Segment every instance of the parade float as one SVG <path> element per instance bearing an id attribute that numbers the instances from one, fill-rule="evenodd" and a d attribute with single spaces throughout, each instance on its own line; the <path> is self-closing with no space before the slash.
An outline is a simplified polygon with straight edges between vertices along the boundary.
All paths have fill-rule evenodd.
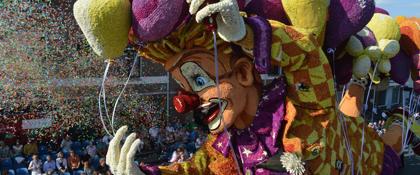
<path id="1" fill-rule="evenodd" d="M 181 113 L 195 112 L 196 122 L 210 130 L 207 141 L 188 161 L 167 166 L 137 165 L 134 159 L 140 140 L 136 139 L 136 134 L 129 134 L 121 148 L 120 143 L 129 128 L 123 126 L 119 130 L 104 125 L 105 130 L 114 137 L 110 144 L 106 159 L 114 174 L 275 174 L 395 174 L 401 166 L 400 155 L 406 144 L 415 144 L 417 131 L 411 128 L 418 125 L 418 118 L 414 118 L 416 110 L 411 108 L 419 99 L 410 100 L 410 104 L 402 104 L 403 110 L 401 117 L 390 117 L 386 132 L 380 135 L 367 125 L 364 118 L 367 111 L 371 88 L 390 78 L 403 86 L 411 76 L 414 81 L 414 91 L 419 92 L 419 27 L 417 18 L 391 17 L 386 10 L 376 7 L 373 0 L 174 0 L 78 0 L 74 6 L 74 15 L 87 40 L 93 49 L 108 64 L 103 77 L 105 82 L 107 71 L 115 58 L 122 54 L 128 43 L 137 50 L 139 55 L 146 59 L 159 63 L 168 71 L 183 90 L 174 99 L 174 108 Z M 268 85 L 263 85 L 261 76 L 273 69 L 281 68 L 280 75 Z M 99 105 L 107 99 L 103 83 L 98 97 Z M 100 113 L 101 118 L 109 113 L 106 108 L 104 113 Z"/>

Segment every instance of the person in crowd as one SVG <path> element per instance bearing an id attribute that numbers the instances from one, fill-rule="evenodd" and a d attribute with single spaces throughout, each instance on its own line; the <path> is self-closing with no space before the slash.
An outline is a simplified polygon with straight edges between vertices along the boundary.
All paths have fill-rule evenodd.
<path id="1" fill-rule="evenodd" d="M 42 173 L 41 166 L 42 168 L 42 161 L 39 159 L 37 154 L 34 154 L 32 157 L 32 159 L 29 164 L 28 169 L 29 170 L 31 171 L 31 175 L 41 175 Z"/>
<path id="2" fill-rule="evenodd" d="M 80 167 L 80 159 L 78 155 L 73 151 L 75 150 L 70 150 L 70 154 L 67 161 L 68 163 L 69 171 L 72 172 L 76 170 Z"/>
<path id="3" fill-rule="evenodd" d="M 155 140 L 156 140 L 159 133 L 159 129 L 160 130 L 158 126 L 156 124 L 152 124 L 154 125 L 149 129 L 149 133 L 152 139 Z"/>
<path id="4" fill-rule="evenodd" d="M 99 162 L 100 163 L 98 167 L 96 169 L 95 174 L 98 175 L 111 175 L 110 169 L 108 165 L 106 163 L 105 158 L 101 158 Z"/>
<path id="5" fill-rule="evenodd" d="M 16 139 L 16 143 L 12 146 L 14 156 L 22 155 L 23 147 L 23 146 L 18 139 L 17 141 Z"/>
<path id="6" fill-rule="evenodd" d="M 102 141 L 101 139 L 100 142 L 99 140 L 96 146 L 97 152 L 100 157 L 105 157 L 107 150 L 107 145 L 103 142 Z"/>
<path id="7" fill-rule="evenodd" d="M 50 155 L 47 155 L 46 160 L 43 165 L 43 171 L 45 174 L 50 175 L 55 174 L 56 170 L 56 162 L 53 160 L 52 159 Z"/>
<path id="8" fill-rule="evenodd" d="M 178 149 L 177 147 L 177 150 L 173 152 L 171 159 L 168 161 L 172 163 L 177 162 L 182 162 L 186 160 L 187 160 L 187 156 L 185 155 L 187 155 L 184 148 L 183 147 L 179 147 Z"/>
<path id="9" fill-rule="evenodd" d="M 87 145 L 85 149 L 87 153 L 90 157 L 95 157 L 97 153 L 96 146 L 92 143 L 94 142 L 89 142 L 89 144 Z"/>
<path id="10" fill-rule="evenodd" d="M 4 160 L 5 159 L 10 158 L 10 148 L 6 145 L 5 144 L 3 141 L 0 141 L 0 161 Z"/>
<path id="11" fill-rule="evenodd" d="M 38 154 L 38 146 L 37 142 L 33 139 L 29 139 L 28 143 L 24 145 L 23 150 L 24 155 L 29 156 L 34 154 Z"/>
<path id="12" fill-rule="evenodd" d="M 102 139 L 102 142 L 106 144 L 107 145 L 108 145 L 112 138 L 112 136 L 110 136 L 106 134 L 105 134 Z"/>
<path id="13" fill-rule="evenodd" d="M 70 151 L 71 147 L 71 146 L 73 143 L 71 140 L 70 136 L 68 134 L 62 141 L 60 146 L 61 146 L 62 151 L 66 153 L 68 153 Z"/>
<path id="14" fill-rule="evenodd" d="M 60 174 L 67 172 L 68 168 L 67 164 L 67 160 L 64 157 L 64 156 L 63 152 L 60 151 L 57 155 L 56 164 L 57 170 L 58 170 Z"/>
<path id="15" fill-rule="evenodd" d="M 94 173 L 94 171 L 91 166 L 89 161 L 85 161 L 84 163 L 83 161 L 83 173 L 86 175 L 93 175 Z"/>

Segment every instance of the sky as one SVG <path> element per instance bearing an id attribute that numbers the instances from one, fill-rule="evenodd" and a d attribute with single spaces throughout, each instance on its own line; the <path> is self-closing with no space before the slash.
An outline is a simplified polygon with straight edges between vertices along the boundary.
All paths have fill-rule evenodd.
<path id="1" fill-rule="evenodd" d="M 420 17 L 420 0 L 375 0 L 376 2 L 376 6 L 382 8 L 386 10 L 390 13 L 390 15 L 394 17 L 399 16 L 406 16 L 408 17 L 413 16 Z"/>

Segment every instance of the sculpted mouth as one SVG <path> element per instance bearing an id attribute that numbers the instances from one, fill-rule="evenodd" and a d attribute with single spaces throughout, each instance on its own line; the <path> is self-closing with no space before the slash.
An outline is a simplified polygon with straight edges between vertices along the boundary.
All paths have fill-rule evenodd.
<path id="1" fill-rule="evenodd" d="M 199 110 L 203 115 L 202 122 L 205 124 L 207 124 L 210 130 L 214 130 L 218 128 L 220 125 L 223 117 L 223 113 L 227 105 L 227 101 L 220 99 L 210 99 L 208 103 L 206 103 L 202 104 L 199 108 L 201 110 Z M 221 104 L 221 106 L 219 106 L 219 101 Z"/>

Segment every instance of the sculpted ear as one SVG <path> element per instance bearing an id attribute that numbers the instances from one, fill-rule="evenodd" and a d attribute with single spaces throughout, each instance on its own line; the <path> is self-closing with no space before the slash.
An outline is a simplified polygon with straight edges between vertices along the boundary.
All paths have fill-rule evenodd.
<path id="1" fill-rule="evenodd" d="M 244 57 L 240 58 L 235 62 L 235 63 L 233 67 L 233 71 L 236 78 L 239 83 L 243 86 L 250 86 L 254 84 L 253 68 L 253 64 L 248 58 Z"/>

